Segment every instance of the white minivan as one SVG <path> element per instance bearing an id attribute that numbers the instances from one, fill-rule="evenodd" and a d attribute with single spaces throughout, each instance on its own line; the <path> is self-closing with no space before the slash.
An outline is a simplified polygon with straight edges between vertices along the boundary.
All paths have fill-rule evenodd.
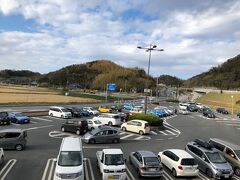
<path id="1" fill-rule="evenodd" d="M 52 106 L 51 108 L 50 106 L 49 112 L 49 116 L 53 117 L 66 118 L 72 118 L 72 113 L 65 108 L 63 107 Z"/>
<path id="2" fill-rule="evenodd" d="M 76 137 L 64 137 L 62 141 L 57 159 L 57 161 L 54 176 L 54 180 L 60 180 L 64 179 L 73 180 L 84 180 L 84 175 L 83 158 L 82 143 L 80 138 Z"/>
<path id="3" fill-rule="evenodd" d="M 122 123 L 121 119 L 120 114 L 108 113 L 103 113 L 95 117 L 93 117 L 94 120 L 98 120 L 103 124 L 109 125 L 110 126 L 114 125 L 116 126 L 120 126 Z"/>

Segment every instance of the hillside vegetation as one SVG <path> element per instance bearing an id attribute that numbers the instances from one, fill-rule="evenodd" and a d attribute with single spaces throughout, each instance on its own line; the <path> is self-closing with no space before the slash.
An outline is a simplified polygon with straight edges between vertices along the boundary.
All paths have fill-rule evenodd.
<path id="1" fill-rule="evenodd" d="M 184 82 L 184 85 L 188 87 L 197 87 L 201 86 L 208 87 L 216 87 L 222 89 L 239 89 L 240 87 L 240 55 L 237 56 L 228 60 L 224 63 L 216 67 L 211 68 L 208 72 L 203 73 L 191 78 L 188 80 Z"/>
<path id="2" fill-rule="evenodd" d="M 161 75 L 160 77 L 159 75 L 157 82 L 158 80 L 159 85 L 161 83 L 166 85 L 169 86 L 174 86 L 178 87 L 182 86 L 184 81 L 174 76 L 166 75 Z"/>
<path id="3" fill-rule="evenodd" d="M 110 61 L 106 60 L 100 60 L 98 61 L 94 61 L 84 64 L 78 64 L 65 67 L 57 71 L 49 73 L 43 76 L 39 80 L 40 84 L 47 86 L 55 86 L 66 87 L 70 85 L 75 85 L 81 88 L 86 89 L 93 89 L 104 90 L 107 83 L 117 83 L 117 89 L 125 91 L 135 90 L 139 92 L 142 91 L 145 86 L 146 80 L 146 74 L 144 70 L 139 68 L 126 68 L 118 65 Z M 154 85 L 155 83 L 154 79 L 151 77 L 149 79 L 150 84 Z"/>

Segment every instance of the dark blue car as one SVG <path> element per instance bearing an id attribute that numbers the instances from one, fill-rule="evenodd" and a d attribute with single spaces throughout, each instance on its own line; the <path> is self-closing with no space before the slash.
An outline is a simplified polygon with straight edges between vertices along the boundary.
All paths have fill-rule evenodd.
<path id="1" fill-rule="evenodd" d="M 14 123 L 19 123 L 20 124 L 25 123 L 29 123 L 30 122 L 30 118 L 29 117 L 24 115 L 20 112 L 10 112 L 9 115 L 10 121 Z"/>
<path id="2" fill-rule="evenodd" d="M 148 112 L 151 114 L 156 115 L 160 117 L 166 117 L 167 115 L 167 113 L 163 111 L 157 110 L 152 110 Z"/>

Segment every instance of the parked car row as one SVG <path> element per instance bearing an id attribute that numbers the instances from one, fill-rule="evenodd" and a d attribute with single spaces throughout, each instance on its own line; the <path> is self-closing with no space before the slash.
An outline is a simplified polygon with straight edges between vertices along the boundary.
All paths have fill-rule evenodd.
<path id="1" fill-rule="evenodd" d="M 28 123 L 30 122 L 30 118 L 22 113 L 20 112 L 0 112 L 0 125 L 8 125 L 12 122 L 13 123 L 23 124 L 24 123 Z"/>
<path id="2" fill-rule="evenodd" d="M 239 177 L 240 159 L 240 146 L 235 145 L 220 139 L 212 138 L 208 142 L 198 139 L 187 143 L 185 150 L 179 149 L 167 149 L 156 154 L 147 150 L 140 150 L 133 152 L 131 152 L 128 158 L 130 165 L 132 165 L 136 171 L 139 177 L 159 177 L 163 176 L 163 165 L 171 171 L 174 177 L 193 177 L 198 176 L 199 172 L 200 171 L 204 173 L 210 178 L 219 179 L 226 178 L 230 178 L 235 174 Z M 65 177 L 75 177 L 71 179 L 84 179 L 82 145 L 80 138 L 68 137 L 67 138 L 63 138 L 57 159 L 57 164 L 54 175 L 54 179 L 60 179 Z M 121 149 L 103 149 L 96 152 L 97 166 L 101 174 L 101 179 L 105 180 L 110 179 L 116 179 L 125 180 L 127 176 L 125 163 L 127 162 Z"/>

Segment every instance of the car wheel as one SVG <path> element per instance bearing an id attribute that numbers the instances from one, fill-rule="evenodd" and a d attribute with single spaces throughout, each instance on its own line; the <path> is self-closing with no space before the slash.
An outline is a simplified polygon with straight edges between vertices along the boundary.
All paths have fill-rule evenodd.
<path id="1" fill-rule="evenodd" d="M 108 123 L 108 126 L 112 126 L 113 124 L 110 120 Z"/>
<path id="2" fill-rule="evenodd" d="M 213 176 L 213 174 L 211 170 L 209 168 L 208 170 L 207 168 L 206 173 L 209 178 L 212 178 Z"/>
<path id="3" fill-rule="evenodd" d="M 90 131 L 91 129 L 91 131 L 94 130 L 94 127 L 91 127 Z"/>
<path id="4" fill-rule="evenodd" d="M 172 172 L 173 176 L 176 177 L 177 177 L 177 173 L 175 169 L 173 167 Z"/>
<path id="5" fill-rule="evenodd" d="M 53 117 L 53 114 L 51 112 L 50 116 Z"/>
<path id="6" fill-rule="evenodd" d="M 76 133 L 78 135 L 80 135 L 80 130 L 77 130 Z"/>
<path id="7" fill-rule="evenodd" d="M 122 131 L 126 131 L 126 127 L 122 127 Z"/>
<path id="8" fill-rule="evenodd" d="M 141 129 L 139 132 L 140 135 L 143 135 L 144 133 Z"/>
<path id="9" fill-rule="evenodd" d="M 119 143 L 119 139 L 113 139 L 113 143 Z"/>
<path id="10" fill-rule="evenodd" d="M 240 168 L 236 167 L 235 167 L 234 171 L 236 175 L 240 177 Z"/>
<path id="11" fill-rule="evenodd" d="M 23 145 L 19 144 L 15 146 L 15 149 L 18 151 L 22 151 L 23 149 Z"/>
<path id="12" fill-rule="evenodd" d="M 63 133 L 65 130 L 65 128 L 63 127 L 61 129 Z"/>
<path id="13" fill-rule="evenodd" d="M 95 140 L 94 139 L 90 139 L 89 142 L 91 144 L 95 144 Z"/>

